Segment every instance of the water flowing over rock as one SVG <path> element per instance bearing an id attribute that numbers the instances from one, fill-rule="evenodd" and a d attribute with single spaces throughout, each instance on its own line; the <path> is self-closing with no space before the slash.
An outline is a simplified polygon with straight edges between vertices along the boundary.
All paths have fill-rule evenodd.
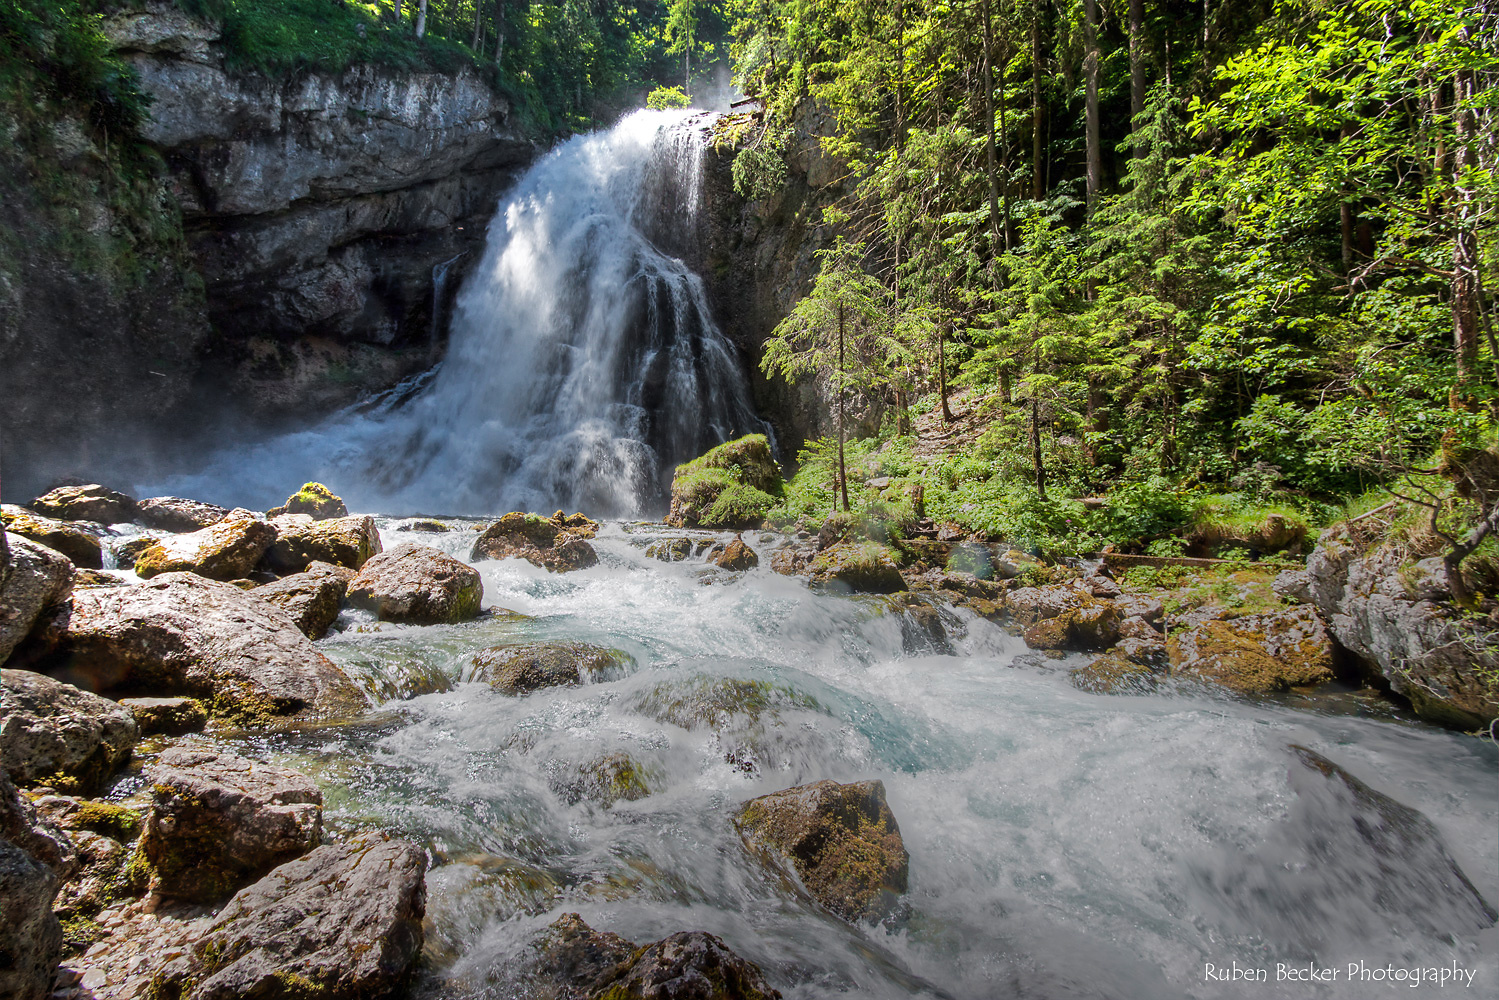
<path id="1" fill-rule="evenodd" d="M 18 785 L 43 783 L 93 789 L 128 760 L 138 739 L 138 728 L 129 711 L 113 701 L 28 670 L 0 669 L 0 763 Z"/>
<path id="2" fill-rule="evenodd" d="M 13 651 L 31 631 L 44 609 L 65 599 L 71 591 L 74 578 L 73 566 L 66 557 L 52 549 L 17 536 L 7 538 L 5 532 L 0 531 L 8 561 L 0 575 L 0 664 L 4 663 Z"/>
<path id="3" fill-rule="evenodd" d="M 489 648 L 474 655 L 468 679 L 487 683 L 496 690 L 509 694 L 518 694 L 544 687 L 580 684 L 584 678 L 623 667 L 630 659 L 619 651 L 577 642 L 540 642 Z"/>
<path id="4" fill-rule="evenodd" d="M 372 558 L 348 584 L 348 600 L 353 605 L 373 612 L 382 620 L 420 624 L 453 623 L 475 617 L 479 613 L 483 595 L 483 581 L 475 569 L 435 549 L 409 542 Z"/>
<path id="5" fill-rule="evenodd" d="M 217 715 L 265 721 L 291 714 L 344 717 L 361 713 L 368 703 L 364 694 L 280 612 L 233 586 L 187 573 L 168 573 L 133 587 L 83 589 L 46 619 L 27 646 L 31 658 L 44 661 L 51 671 L 94 692 L 160 695 L 186 695 L 203 699 Z"/>
<path id="6" fill-rule="evenodd" d="M 586 540 L 596 535 L 599 525 L 578 512 L 568 517 L 559 511 L 551 518 L 517 512 L 508 513 L 484 530 L 476 540 L 470 555 L 472 562 L 484 559 L 520 558 L 553 572 L 565 572 L 597 565 L 597 554 Z"/>
<path id="7" fill-rule="evenodd" d="M 825 780 L 756 798 L 742 805 L 734 821 L 748 846 L 774 863 L 780 858 L 790 864 L 814 899 L 849 921 L 876 919 L 891 911 L 897 897 L 907 891 L 909 859 L 895 819 L 886 802 L 883 781 L 868 781 L 846 784 Z"/>
<path id="8" fill-rule="evenodd" d="M 474 513 L 565 507 L 622 516 L 663 506 L 671 468 L 732 436 L 764 430 L 747 397 L 745 362 L 713 322 L 700 280 L 679 261 L 658 252 L 642 226 L 691 226 L 696 211 L 705 123 L 684 113 L 637 112 L 610 131 L 574 138 L 537 163 L 504 199 L 490 227 L 487 249 L 458 296 L 446 360 L 423 385 L 376 406 L 360 408 L 309 432 L 290 435 L 215 463 L 204 481 L 246 484 L 240 495 L 264 495 L 270 480 L 317 477 L 347 485 L 357 507 Z"/>
<path id="9" fill-rule="evenodd" d="M 291 769 L 259 763 L 225 751 L 184 747 L 165 751 L 150 770 L 154 798 L 138 848 L 151 870 L 151 891 L 166 897 L 206 902 L 222 899 L 280 865 L 317 847 L 322 835 L 322 794 L 309 778 Z"/>

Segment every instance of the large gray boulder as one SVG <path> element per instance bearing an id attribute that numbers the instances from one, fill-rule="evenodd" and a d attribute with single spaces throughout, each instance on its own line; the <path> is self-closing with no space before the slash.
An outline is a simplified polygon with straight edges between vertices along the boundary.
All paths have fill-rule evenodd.
<path id="1" fill-rule="evenodd" d="M 66 835 L 37 820 L 34 810 L 17 792 L 4 773 L 0 771 L 0 915 L 0 997 L 28 1000 L 49 995 L 62 950 L 63 932 L 52 907 L 60 881 L 70 874 L 76 859 Z"/>
<path id="2" fill-rule="evenodd" d="M 99 569 L 103 566 L 102 549 L 99 541 L 94 535 L 74 524 L 44 516 L 14 505 L 0 505 L 0 519 L 11 536 L 21 536 L 64 555 L 80 568 Z"/>
<path id="3" fill-rule="evenodd" d="M 434 548 L 408 542 L 371 558 L 349 584 L 347 596 L 350 604 L 371 611 L 382 620 L 419 624 L 451 623 L 469 619 L 479 615 L 483 594 L 483 583 L 478 571 Z"/>
<path id="4" fill-rule="evenodd" d="M 36 630 L 27 651 L 55 674 L 81 687 L 102 693 L 196 697 L 216 715 L 236 720 L 267 722 L 281 716 L 347 718 L 367 708 L 367 697 L 338 667 L 320 653 L 290 619 L 274 607 L 229 584 L 186 573 L 168 573 L 136 586 L 80 590 Z"/>
<path id="5" fill-rule="evenodd" d="M 154 799 L 139 842 L 139 851 L 151 869 L 151 890 L 165 897 L 205 902 L 223 899 L 278 866 L 317 847 L 322 835 L 322 794 L 309 777 L 288 768 L 256 762 L 229 752 L 208 748 L 183 747 L 166 751 L 150 769 Z"/>
<path id="6" fill-rule="evenodd" d="M 29 505 L 32 510 L 44 516 L 62 520 L 89 521 L 104 524 L 111 524 L 132 521 L 137 504 L 133 498 L 98 484 L 79 486 L 59 487 L 36 499 Z"/>
<path id="7" fill-rule="evenodd" d="M 899 896 L 907 891 L 909 859 L 896 821 L 887 804 L 883 782 L 876 780 L 845 784 L 824 780 L 762 796 L 743 803 L 733 821 L 750 851 L 774 868 L 789 866 L 805 889 L 821 904 L 850 922 L 879 919 L 890 911 Z"/>
<path id="8" fill-rule="evenodd" d="M 337 617 L 350 582 L 355 575 L 353 570 L 318 561 L 311 564 L 306 571 L 288 576 L 249 591 L 254 598 L 274 605 L 294 621 L 304 634 L 315 640 L 323 637 Z"/>
<path id="9" fill-rule="evenodd" d="M 138 738 L 138 728 L 130 712 L 117 703 L 46 676 L 24 670 L 0 669 L 0 765 L 19 786 L 45 783 L 64 789 L 92 790 L 128 761 Z"/>
<path id="10" fill-rule="evenodd" d="M 256 566 L 277 537 L 276 529 L 242 509 L 206 528 L 183 534 L 170 535 L 145 548 L 135 557 L 134 572 L 143 578 L 150 578 L 166 572 L 192 572 L 208 578 L 227 581 L 245 578 Z"/>
<path id="11" fill-rule="evenodd" d="M 183 994 L 189 1000 L 238 1000 L 247 996 L 267 1000 L 303 1000 L 309 996 L 334 1000 L 375 1000 L 402 990 L 423 948 L 427 853 L 412 843 L 366 835 L 344 844 L 322 846 L 300 859 L 284 864 L 232 898 L 197 944 Z"/>
<path id="12" fill-rule="evenodd" d="M 43 610 L 65 599 L 73 589 L 74 567 L 67 558 L 54 550 L 19 536 L 7 536 L 7 532 L 0 532 L 0 537 L 9 554 L 8 564 L 0 575 L 0 664 L 4 663 L 15 648 L 31 632 Z"/>
<path id="13" fill-rule="evenodd" d="M 223 520 L 231 513 L 230 509 L 189 499 L 168 496 L 150 498 L 136 502 L 136 521 L 148 528 L 162 531 L 181 532 L 190 532 L 206 528 Z"/>
<path id="14" fill-rule="evenodd" d="M 314 562 L 319 561 L 358 570 L 373 556 L 382 552 L 381 540 L 373 518 L 366 516 L 337 517 L 318 520 L 305 513 L 291 513 L 272 517 L 270 523 L 277 532 L 276 539 L 265 553 L 263 566 L 272 572 L 281 575 L 303 572 Z"/>
<path id="15" fill-rule="evenodd" d="M 1499 715 L 1495 689 L 1489 680 L 1499 668 L 1499 648 L 1492 639 L 1499 627 L 1492 616 L 1468 616 L 1453 606 L 1443 578 L 1432 570 L 1430 559 L 1411 564 L 1396 547 L 1375 544 L 1344 524 L 1323 533 L 1304 570 L 1280 574 L 1275 588 L 1282 596 L 1314 605 L 1339 643 L 1384 678 L 1394 691 L 1409 699 L 1418 714 L 1430 721 L 1471 730 L 1485 727 Z"/>
<path id="16" fill-rule="evenodd" d="M 1333 649 L 1328 633 L 1312 607 L 1298 607 L 1223 620 L 1200 621 L 1172 635 L 1167 644 L 1173 672 L 1207 680 L 1243 694 L 1259 694 L 1324 683 L 1333 679 Z"/>

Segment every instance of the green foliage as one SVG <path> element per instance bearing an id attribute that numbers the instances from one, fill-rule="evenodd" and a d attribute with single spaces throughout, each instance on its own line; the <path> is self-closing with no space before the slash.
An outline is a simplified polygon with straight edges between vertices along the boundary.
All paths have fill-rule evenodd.
<path id="1" fill-rule="evenodd" d="M 150 101 L 139 88 L 137 75 L 129 65 L 114 55 L 100 28 L 101 16 L 82 0 L 61 0 L 40 4 L 22 0 L 0 0 L 0 83 L 5 101 L 77 114 L 93 126 L 112 130 L 117 136 L 134 134 L 147 115 Z"/>
<path id="2" fill-rule="evenodd" d="M 650 109 L 665 110 L 686 108 L 690 106 L 691 100 L 679 86 L 660 86 L 651 91 L 647 97 L 646 105 Z"/>
<path id="3" fill-rule="evenodd" d="M 721 492 L 700 522 L 704 527 L 719 528 L 735 528 L 754 527 L 760 525 L 777 503 L 776 498 L 756 488 L 739 483 L 733 483 Z"/>

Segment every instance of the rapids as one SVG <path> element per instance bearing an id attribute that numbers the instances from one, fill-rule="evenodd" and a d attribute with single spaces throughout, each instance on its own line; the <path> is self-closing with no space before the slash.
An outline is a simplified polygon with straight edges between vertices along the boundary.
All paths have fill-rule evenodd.
<path id="1" fill-rule="evenodd" d="M 1340 981 L 1327 987 L 1275 981 L 1276 965 L 1458 966 L 1478 970 L 1472 997 L 1499 982 L 1499 936 L 1431 890 L 1445 875 L 1416 856 L 1403 893 L 1375 879 L 1355 821 L 1368 818 L 1294 761 L 1287 744 L 1307 745 L 1433 821 L 1448 849 L 1487 900 L 1499 899 L 1494 745 L 1399 719 L 1326 712 L 1187 689 L 1145 696 L 1091 695 L 1070 686 L 1065 662 L 1026 657 L 1021 641 L 964 612 L 949 619 L 957 656 L 921 653 L 880 599 L 821 596 L 765 568 L 729 575 L 696 559 L 669 565 L 642 554 L 663 526 L 610 523 L 599 536 L 599 567 L 556 576 L 517 560 L 480 562 L 488 608 L 513 610 L 459 626 L 397 627 L 349 613 L 319 647 L 386 701 L 366 724 L 251 737 L 254 750 L 314 775 L 325 791 L 332 830 L 381 829 L 427 844 L 435 860 L 428 877 L 429 988 L 497 998 L 540 996 L 521 973 L 531 941 L 564 911 L 641 943 L 684 929 L 711 930 L 752 961 L 790 998 L 859 997 L 1045 998 L 1318 997 L 1364 1000 L 1392 987 Z M 744 852 L 729 818 L 743 799 L 818 778 L 883 780 L 911 856 L 908 910 L 895 926 L 856 929 L 827 914 L 766 872 Z M 469 656 L 486 645 L 529 638 L 585 640 L 628 651 L 636 665 L 598 682 L 511 698 L 462 680 Z M 578 770 L 610 753 L 627 753 L 651 794 L 609 806 L 578 790 Z M 710 726 L 681 728 L 722 678 L 763 682 L 759 719 L 721 712 Z M 398 533 L 384 520 L 386 546 L 413 539 L 464 558 L 477 532 L 473 524 L 448 534 Z M 1205 983 L 1204 964 L 1268 969 L 1269 983 Z"/>

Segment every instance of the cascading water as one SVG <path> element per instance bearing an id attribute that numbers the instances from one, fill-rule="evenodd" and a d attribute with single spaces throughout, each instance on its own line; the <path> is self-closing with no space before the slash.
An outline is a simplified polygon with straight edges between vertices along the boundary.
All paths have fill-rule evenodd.
<path id="1" fill-rule="evenodd" d="M 276 503 L 291 483 L 325 479 L 363 509 L 484 513 L 514 509 L 583 509 L 595 515 L 628 515 L 663 507 L 664 478 L 673 466 L 735 435 L 766 430 L 747 397 L 742 360 L 711 318 L 701 282 L 682 262 L 658 250 L 646 234 L 690 237 L 701 196 L 704 115 L 641 111 L 606 132 L 574 138 L 535 164 L 503 200 L 489 230 L 486 252 L 457 299 L 447 357 L 417 392 L 401 392 L 351 410 L 314 429 L 214 458 L 201 475 L 165 484 L 169 490 L 239 503 Z"/>

